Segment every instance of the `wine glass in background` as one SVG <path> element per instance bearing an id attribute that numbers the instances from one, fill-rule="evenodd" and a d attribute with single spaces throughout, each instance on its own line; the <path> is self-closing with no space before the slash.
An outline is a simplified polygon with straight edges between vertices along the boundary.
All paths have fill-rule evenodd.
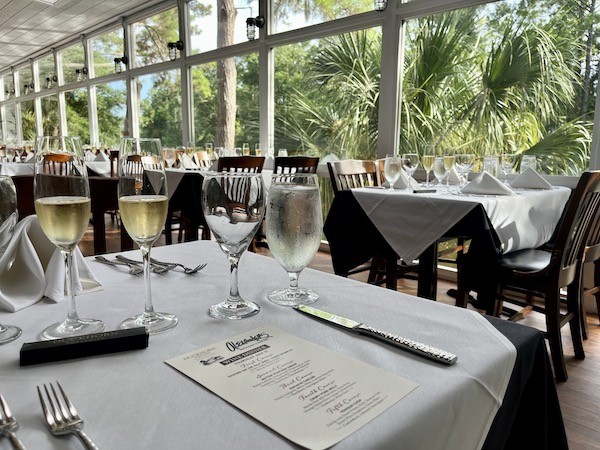
<path id="1" fill-rule="evenodd" d="M 1 258 L 12 238 L 18 218 L 16 190 L 15 186 L 10 176 L 0 176 L 0 258 Z M 14 326 L 4 325 L 0 322 L 0 345 L 10 342 L 18 338 L 23 331 L 19 328 Z"/>
<path id="2" fill-rule="evenodd" d="M 406 190 L 410 192 L 412 191 L 411 183 L 411 179 L 418 167 L 420 158 L 418 154 L 414 153 L 408 153 L 402 155 L 402 161 L 403 167 L 408 176 L 407 185 Z"/>
<path id="3" fill-rule="evenodd" d="M 15 147 L 11 145 L 8 145 L 6 149 L 6 154 L 7 162 L 14 162 L 15 156 Z"/>
<path id="4" fill-rule="evenodd" d="M 449 182 L 450 178 L 450 173 L 453 169 L 455 164 L 456 158 L 454 150 L 448 149 L 444 152 L 443 159 L 444 168 L 446 172 L 446 191 L 450 193 L 450 186 Z"/>
<path id="5" fill-rule="evenodd" d="M 535 172 L 537 168 L 536 169 L 537 164 L 536 157 L 535 155 L 522 155 L 521 160 L 519 171 L 521 173 L 522 173 L 529 168 L 533 169 Z"/>
<path id="6" fill-rule="evenodd" d="M 249 156 L 250 154 L 250 148 L 249 143 L 243 143 L 242 150 L 242 155 L 245 156 Z"/>
<path id="7" fill-rule="evenodd" d="M 287 149 L 283 148 L 282 148 L 278 150 L 278 152 L 277 156 L 280 157 L 286 157 L 288 156 L 288 152 Z"/>
<path id="8" fill-rule="evenodd" d="M 91 208 L 89 182 L 79 137 L 60 136 L 56 137 L 43 136 L 36 139 L 34 174 L 34 191 L 35 209 L 40 226 L 50 241 L 60 249 L 65 265 L 65 283 L 68 313 L 65 321 L 48 326 L 40 335 L 40 340 L 47 340 L 88 334 L 102 331 L 106 327 L 102 321 L 94 319 L 80 319 L 76 311 L 74 293 L 74 270 L 72 262 L 73 251 L 82 237 L 89 223 Z"/>
<path id="9" fill-rule="evenodd" d="M 178 321 L 177 317 L 173 314 L 154 311 L 152 299 L 150 276 L 150 252 L 153 245 L 163 230 L 167 215 L 168 207 L 168 201 L 166 177 L 161 156 L 161 143 L 159 139 L 130 138 L 122 138 L 120 148 L 118 174 L 119 178 L 118 191 L 118 200 L 121 219 L 126 230 L 133 240 L 140 248 L 143 261 L 145 296 L 145 308 L 144 313 L 128 318 L 121 323 L 120 327 L 124 329 L 144 326 L 150 334 L 154 334 L 166 331 L 176 326 Z"/>
<path id="10" fill-rule="evenodd" d="M 506 153 L 502 153 L 500 165 L 504 175 L 504 184 L 509 184 L 508 178 L 508 174 L 510 174 L 516 162 L 516 157 L 514 154 Z"/>
<path id="11" fill-rule="evenodd" d="M 433 172 L 438 184 L 438 186 L 442 186 L 443 188 L 443 181 L 446 176 L 446 170 L 444 164 L 444 158 L 442 157 L 435 157 L 433 167 Z"/>
<path id="12" fill-rule="evenodd" d="M 255 156 L 260 156 L 262 155 L 262 151 L 259 143 L 256 143 L 255 146 Z"/>
<path id="13" fill-rule="evenodd" d="M 389 184 L 390 191 L 394 191 L 394 185 L 400 177 L 402 168 L 402 158 L 397 155 L 387 155 L 384 161 L 384 173 L 385 177 Z"/>
<path id="14" fill-rule="evenodd" d="M 267 228 L 267 239 L 271 253 L 288 274 L 290 284 L 289 288 L 276 290 L 268 295 L 269 300 L 276 304 L 284 306 L 294 306 L 313 303 L 319 298 L 319 294 L 312 290 L 298 287 L 298 279 L 301 272 L 310 262 L 318 250 L 321 241 L 323 224 L 318 179 L 318 174 L 297 173 L 292 176 L 286 175 L 274 175 L 271 182 L 266 216 Z"/>
<path id="15" fill-rule="evenodd" d="M 171 169 L 177 160 L 177 150 L 173 149 L 162 149 L 163 159 L 166 163 L 166 167 Z"/>
<path id="16" fill-rule="evenodd" d="M 462 187 L 467 183 L 469 174 L 473 169 L 475 161 L 475 154 L 457 154 L 455 160 L 456 168 L 461 178 L 460 183 Z"/>
<path id="17" fill-rule="evenodd" d="M 238 264 L 243 253 L 247 248 L 263 220 L 265 204 L 265 194 L 262 174 L 258 173 L 224 172 L 205 174 L 202 189 L 202 201 L 204 216 L 209 227 L 229 261 L 230 267 L 230 290 L 227 299 L 210 307 L 209 313 L 213 318 L 239 319 L 256 314 L 261 309 L 258 305 L 241 297 L 238 288 Z"/>
<path id="18" fill-rule="evenodd" d="M 424 148 L 422 157 L 421 159 L 423 168 L 426 172 L 426 187 L 430 187 L 430 172 L 432 171 L 435 159 L 435 147 L 432 145 L 426 145 Z"/>

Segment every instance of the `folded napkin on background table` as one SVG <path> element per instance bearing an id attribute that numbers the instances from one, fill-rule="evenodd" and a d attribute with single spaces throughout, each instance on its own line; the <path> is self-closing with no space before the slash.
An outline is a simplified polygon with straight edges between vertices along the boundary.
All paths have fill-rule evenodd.
<path id="1" fill-rule="evenodd" d="M 34 152 L 32 151 L 30 152 L 28 152 L 26 157 L 25 160 L 27 162 L 28 162 L 34 158 Z"/>
<path id="2" fill-rule="evenodd" d="M 187 169 L 198 169 L 198 167 L 193 161 L 190 157 L 190 156 L 184 153 L 182 153 L 180 157 L 181 167 Z"/>
<path id="3" fill-rule="evenodd" d="M 56 302 L 62 301 L 64 294 L 64 283 L 65 271 L 63 259 L 59 250 L 46 236 L 40 226 L 36 215 L 30 215 L 17 224 L 14 235 L 5 252 L 0 259 L 0 308 L 14 312 L 37 303 L 44 295 Z M 101 289 L 101 285 L 87 264 L 80 250 L 76 247 L 73 253 L 74 283 L 74 295 Z"/>
<path id="4" fill-rule="evenodd" d="M 524 172 L 519 175 L 510 183 L 513 188 L 530 189 L 553 189 L 552 185 L 533 169 L 529 166 Z"/>
<path id="5" fill-rule="evenodd" d="M 407 173 L 403 170 L 401 170 L 399 179 L 394 183 L 394 189 L 406 189 L 408 185 L 409 179 Z M 418 182 L 411 177 L 410 180 L 410 185 L 411 189 L 415 189 L 419 188 Z M 382 186 L 386 188 L 390 186 L 388 181 L 385 181 Z"/>
<path id="6" fill-rule="evenodd" d="M 96 156 L 94 159 L 94 161 L 98 161 L 109 162 L 109 157 L 102 151 L 100 151 Z"/>
<path id="7" fill-rule="evenodd" d="M 498 195 L 515 195 L 511 188 L 505 185 L 498 179 L 487 172 L 485 170 L 469 183 L 462 189 L 462 193 L 469 194 Z"/>

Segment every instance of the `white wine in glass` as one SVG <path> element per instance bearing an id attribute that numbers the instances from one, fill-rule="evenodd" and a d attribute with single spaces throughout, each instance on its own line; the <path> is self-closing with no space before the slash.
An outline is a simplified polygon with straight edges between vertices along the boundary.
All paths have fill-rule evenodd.
<path id="1" fill-rule="evenodd" d="M 72 260 L 73 251 L 81 239 L 89 223 L 91 208 L 89 182 L 80 141 L 78 137 L 60 136 L 56 137 L 45 136 L 37 138 L 35 151 L 34 188 L 35 209 L 40 226 L 50 241 L 60 249 L 65 265 L 65 284 L 67 303 L 67 320 L 54 324 L 41 331 L 40 340 L 46 340 L 83 335 L 102 331 L 106 327 L 102 321 L 94 319 L 80 319 L 76 311 L 73 288 L 74 274 Z"/>
<path id="2" fill-rule="evenodd" d="M 428 145 L 423 149 L 423 154 L 421 160 L 423 168 L 426 172 L 426 187 L 430 187 L 430 173 L 433 169 L 434 163 L 436 157 L 435 152 L 435 147 L 432 145 Z"/>
<path id="3" fill-rule="evenodd" d="M 444 168 L 446 172 L 446 188 L 449 193 L 450 191 L 450 186 L 449 182 L 450 178 L 450 173 L 453 169 L 455 164 L 456 158 L 454 154 L 449 152 L 448 152 L 444 154 L 443 158 L 443 162 Z"/>
<path id="4" fill-rule="evenodd" d="M 123 138 L 120 147 L 118 174 L 119 178 L 118 193 L 120 214 L 125 228 L 133 241 L 137 243 L 142 253 L 144 276 L 145 300 L 145 308 L 144 313 L 128 318 L 119 326 L 124 329 L 144 326 L 150 334 L 154 334 L 166 331 L 176 326 L 178 321 L 177 317 L 173 314 L 154 311 L 151 289 L 150 274 L 150 252 L 153 245 L 163 230 L 167 215 L 168 207 L 168 201 L 166 177 L 163 164 L 160 139 Z"/>
<path id="5" fill-rule="evenodd" d="M 402 158 L 397 155 L 387 155 L 384 161 L 384 173 L 386 180 L 389 184 L 390 191 L 394 191 L 394 184 L 397 182 L 401 175 L 402 167 Z"/>
<path id="6" fill-rule="evenodd" d="M 268 295 L 269 300 L 276 304 L 284 306 L 294 306 L 313 303 L 320 297 L 314 290 L 298 287 L 298 279 L 301 272 L 310 262 L 318 250 L 321 241 L 323 224 L 318 179 L 317 174 L 297 173 L 293 175 L 274 175 L 271 182 L 266 218 L 267 226 L 267 240 L 271 253 L 288 274 L 290 284 L 289 288 L 276 290 Z"/>

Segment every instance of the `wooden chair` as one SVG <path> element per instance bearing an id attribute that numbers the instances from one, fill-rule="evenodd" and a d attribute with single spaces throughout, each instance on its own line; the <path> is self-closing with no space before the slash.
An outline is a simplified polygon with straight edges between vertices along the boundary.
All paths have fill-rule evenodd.
<path id="1" fill-rule="evenodd" d="M 274 174 L 304 173 L 316 173 L 319 161 L 319 157 L 298 156 L 282 157 L 278 156 L 274 158 Z"/>
<path id="2" fill-rule="evenodd" d="M 265 161 L 265 157 L 257 156 L 232 156 L 228 157 L 223 157 L 219 158 L 217 170 L 220 172 L 244 172 L 261 173 Z"/>
<path id="3" fill-rule="evenodd" d="M 29 215 L 35 214 L 33 186 L 34 174 L 28 175 L 15 175 L 11 177 L 16 187 L 17 199 L 17 204 L 19 219 L 20 220 Z"/>
<path id="4" fill-rule="evenodd" d="M 67 176 L 72 170 L 73 168 L 72 156 L 68 154 L 58 153 L 50 153 L 43 156 L 43 172 L 55 175 Z"/>
<path id="5" fill-rule="evenodd" d="M 545 335 L 549 343 L 556 379 L 560 381 L 567 381 L 567 375 L 561 338 L 561 329 L 564 325 L 569 324 L 576 359 L 585 358 L 582 341 L 581 316 L 581 300 L 579 294 L 578 264 L 583 258 L 586 245 L 589 240 L 589 234 L 597 231 L 600 209 L 600 170 L 582 174 L 576 188 L 568 202 L 555 234 L 556 240 L 550 251 L 539 249 L 521 250 L 504 255 L 498 262 L 497 273 L 498 280 L 496 301 L 488 307 L 488 314 L 498 315 L 502 312 L 503 302 L 507 301 L 544 314 L 546 321 Z M 508 295 L 513 288 L 541 299 L 541 302 L 533 302 Z M 567 287 L 566 312 L 562 307 L 560 289 Z"/>
<path id="6" fill-rule="evenodd" d="M 197 166 L 201 168 L 210 168 L 212 164 L 212 161 L 208 152 L 204 151 L 198 151 L 194 154 L 193 159 Z"/>

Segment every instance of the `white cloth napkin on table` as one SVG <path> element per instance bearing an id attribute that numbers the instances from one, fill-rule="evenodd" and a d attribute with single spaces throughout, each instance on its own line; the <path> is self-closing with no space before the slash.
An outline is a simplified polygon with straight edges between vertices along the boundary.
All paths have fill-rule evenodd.
<path id="1" fill-rule="evenodd" d="M 198 167 L 193 161 L 190 157 L 190 156 L 183 152 L 180 156 L 181 167 L 185 169 L 198 169 Z"/>
<path id="2" fill-rule="evenodd" d="M 28 152 L 26 157 L 25 160 L 27 162 L 31 161 L 34 157 L 34 153 L 35 152 L 31 151 L 29 152 Z"/>
<path id="3" fill-rule="evenodd" d="M 462 189 L 462 193 L 469 194 L 496 195 L 515 195 L 511 188 L 505 185 L 498 179 L 487 172 L 485 170 L 469 183 Z"/>
<path id="4" fill-rule="evenodd" d="M 407 173 L 403 170 L 400 171 L 400 176 L 394 184 L 394 189 L 406 189 L 409 182 L 409 178 Z M 419 188 L 418 182 L 411 177 L 410 180 L 410 185 L 411 189 L 415 189 Z M 388 181 L 385 181 L 382 186 L 388 189 L 390 185 Z"/>
<path id="5" fill-rule="evenodd" d="M 40 226 L 36 215 L 30 215 L 17 224 L 14 235 L 5 252 L 0 259 L 0 308 L 13 312 L 35 304 L 44 296 L 56 302 L 62 301 L 64 294 L 64 283 L 65 271 L 63 259 L 59 250 L 46 236 Z M 101 284 L 96 278 L 87 264 L 80 250 L 76 247 L 73 253 L 74 283 L 74 295 L 101 289 Z"/>
<path id="6" fill-rule="evenodd" d="M 109 161 L 109 157 L 102 151 L 100 151 L 96 156 L 94 159 L 94 161 L 110 162 Z"/>
<path id="7" fill-rule="evenodd" d="M 530 189 L 553 189 L 552 185 L 547 181 L 538 173 L 530 167 L 520 174 L 510 183 L 513 188 Z"/>

